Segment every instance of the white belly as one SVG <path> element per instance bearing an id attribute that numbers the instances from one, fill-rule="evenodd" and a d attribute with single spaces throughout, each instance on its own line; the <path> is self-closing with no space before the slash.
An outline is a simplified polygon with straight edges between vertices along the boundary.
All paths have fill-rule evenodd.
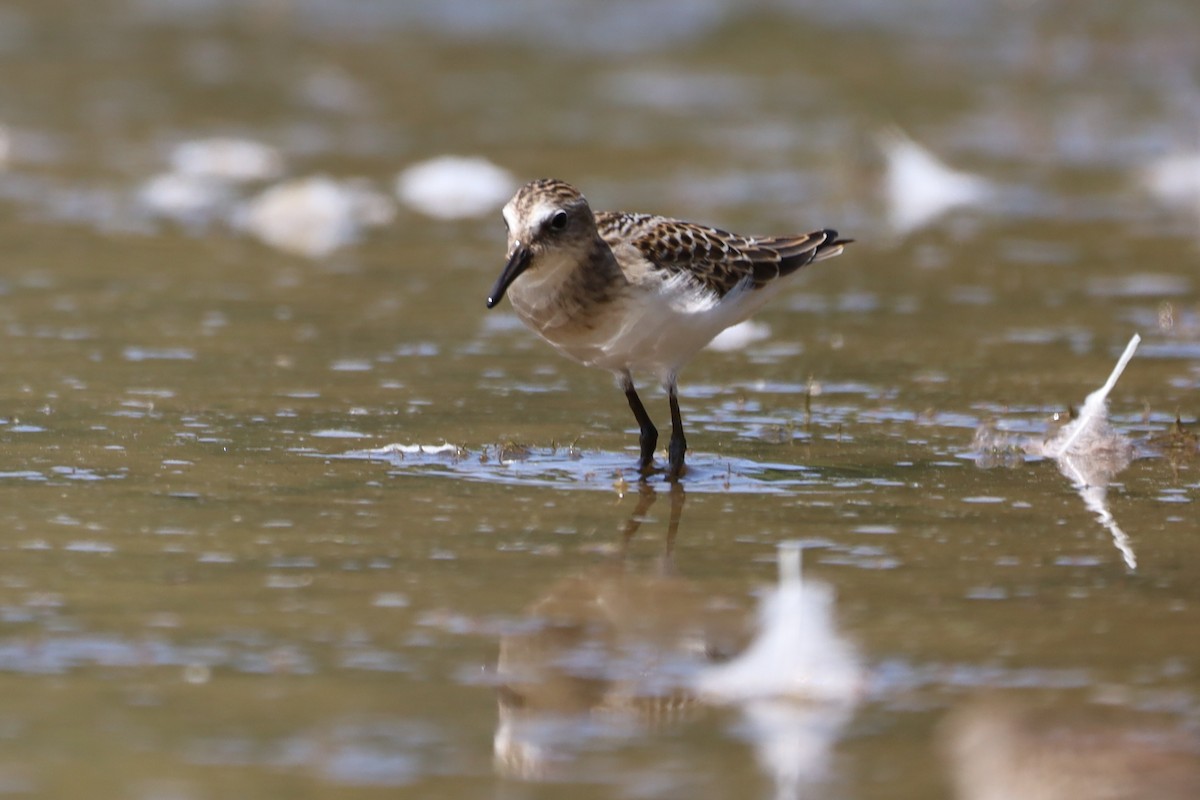
<path id="1" fill-rule="evenodd" d="M 665 383 L 675 376 L 680 368 L 721 331 L 749 317 L 778 291 L 778 284 L 771 284 L 758 290 L 736 289 L 720 299 L 710 292 L 699 291 L 681 275 L 666 281 L 630 286 L 625 293 L 602 306 L 592 307 L 584 317 L 569 320 L 514 303 L 521 319 L 564 355 L 586 365 L 606 369 L 618 374 L 628 371 L 651 372 Z"/>

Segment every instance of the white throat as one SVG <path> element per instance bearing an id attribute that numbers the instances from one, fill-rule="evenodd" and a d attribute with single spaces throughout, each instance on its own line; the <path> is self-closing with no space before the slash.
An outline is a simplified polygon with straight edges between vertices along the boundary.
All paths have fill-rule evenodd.
<path id="1" fill-rule="evenodd" d="M 515 305 L 530 308 L 552 302 L 560 289 L 577 267 L 577 261 L 567 253 L 555 249 L 540 253 L 535 264 L 515 280 L 509 290 L 510 297 Z"/>

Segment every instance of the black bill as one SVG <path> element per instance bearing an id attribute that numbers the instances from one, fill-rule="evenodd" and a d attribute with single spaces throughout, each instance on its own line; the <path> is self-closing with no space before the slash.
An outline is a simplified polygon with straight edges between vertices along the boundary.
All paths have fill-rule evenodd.
<path id="1" fill-rule="evenodd" d="M 507 290 L 514 280 L 529 266 L 532 254 L 528 248 L 523 245 L 518 244 L 511 254 L 504 268 L 492 289 L 487 299 L 487 308 L 494 308 L 504 296 Z"/>

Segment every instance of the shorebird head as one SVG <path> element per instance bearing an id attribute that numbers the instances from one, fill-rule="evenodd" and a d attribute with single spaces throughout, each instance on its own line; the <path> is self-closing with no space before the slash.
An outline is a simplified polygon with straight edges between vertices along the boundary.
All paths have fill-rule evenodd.
<path id="1" fill-rule="evenodd" d="M 504 207 L 502 212 L 508 233 L 507 263 L 487 298 L 487 307 L 492 308 L 498 304 L 513 281 L 526 271 L 552 270 L 557 267 L 570 266 L 581 260 L 597 235 L 595 218 L 585 198 L 574 186 L 556 179 L 538 179 L 525 184 Z"/>

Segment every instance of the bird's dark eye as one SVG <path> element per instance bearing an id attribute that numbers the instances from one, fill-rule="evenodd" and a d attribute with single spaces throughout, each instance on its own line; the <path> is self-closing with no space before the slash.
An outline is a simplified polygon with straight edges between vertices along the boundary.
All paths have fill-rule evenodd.
<path id="1" fill-rule="evenodd" d="M 550 220 L 550 226 L 553 230 L 560 231 L 565 229 L 567 225 L 568 219 L 567 212 L 560 210 L 553 215 Z"/>

